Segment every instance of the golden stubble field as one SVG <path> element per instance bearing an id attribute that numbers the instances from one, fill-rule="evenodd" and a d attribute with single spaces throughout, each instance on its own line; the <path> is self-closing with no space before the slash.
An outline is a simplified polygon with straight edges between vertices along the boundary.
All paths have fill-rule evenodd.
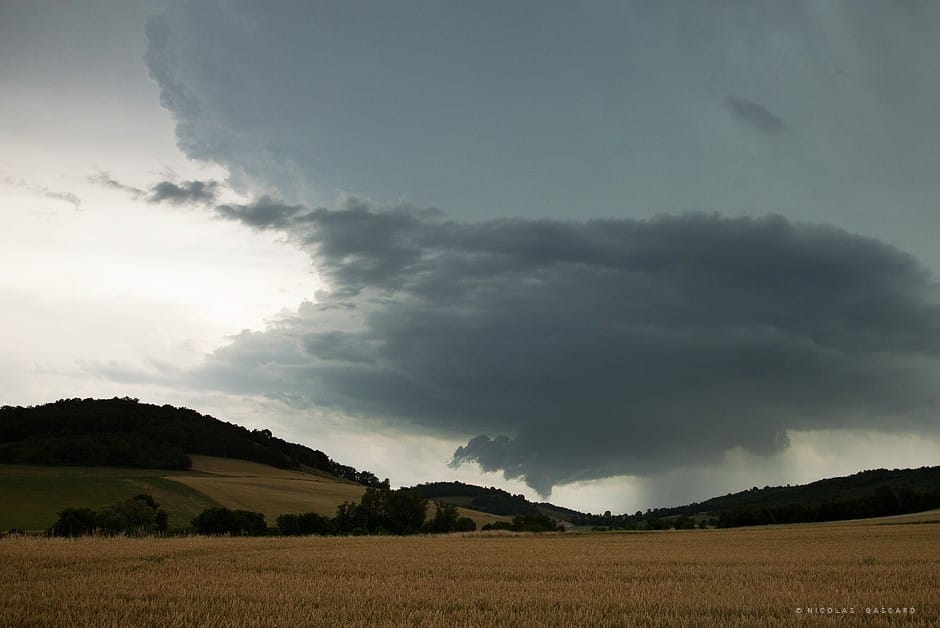
<path id="1" fill-rule="evenodd" d="M 914 525 L 815 525 L 753 529 L 607 534 L 496 535 L 478 534 L 418 537 L 86 539 L 7 538 L 0 540 L 0 626 L 148 625 L 381 626 L 409 625 L 460 626 L 599 626 L 940 625 L 940 524 Z M 912 608 L 914 613 L 882 614 L 880 610 Z"/>

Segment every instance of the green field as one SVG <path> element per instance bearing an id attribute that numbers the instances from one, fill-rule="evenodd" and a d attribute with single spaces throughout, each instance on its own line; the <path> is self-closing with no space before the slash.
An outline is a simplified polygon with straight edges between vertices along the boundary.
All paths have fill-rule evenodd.
<path id="1" fill-rule="evenodd" d="M 30 530 L 46 529 L 52 526 L 61 510 L 68 507 L 96 509 L 141 493 L 149 493 L 168 512 L 170 527 L 184 527 L 196 515 L 206 508 L 218 505 L 211 498 L 178 482 L 162 477 L 170 473 L 178 474 L 187 472 L 158 470 L 102 467 L 50 467 L 15 465 L 0 465 L 0 531 L 15 528 Z"/>
<path id="2" fill-rule="evenodd" d="M 168 512 L 170 529 L 187 527 L 191 519 L 207 508 L 217 506 L 261 512 L 271 526 L 279 514 L 312 512 L 332 518 L 341 502 L 359 502 L 365 487 L 316 470 L 300 471 L 280 469 L 248 461 L 192 455 L 192 469 L 188 471 L 133 468 L 0 465 L 0 531 L 12 529 L 43 530 L 52 526 L 61 510 L 68 507 L 97 509 L 141 493 L 148 493 Z M 460 515 L 472 518 L 479 526 L 508 518 L 461 508 Z"/>

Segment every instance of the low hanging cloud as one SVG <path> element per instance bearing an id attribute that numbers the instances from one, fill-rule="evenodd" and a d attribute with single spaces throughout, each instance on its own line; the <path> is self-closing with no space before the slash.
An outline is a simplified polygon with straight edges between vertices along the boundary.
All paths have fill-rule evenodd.
<path id="1" fill-rule="evenodd" d="M 176 205 L 187 205 L 209 204 L 215 201 L 219 188 L 219 182 L 213 181 L 190 180 L 177 183 L 166 181 L 159 182 L 152 187 L 146 197 L 147 201 L 155 204 L 164 202 Z"/>
<path id="2" fill-rule="evenodd" d="M 116 180 L 107 172 L 99 172 L 88 177 L 89 181 L 107 188 L 123 192 L 133 198 L 138 199 L 143 199 L 152 204 L 195 205 L 212 206 L 216 201 L 222 186 L 219 182 L 212 180 L 159 181 L 145 190 Z"/>
<path id="3" fill-rule="evenodd" d="M 622 474 L 652 474 L 690 463 L 709 464 L 733 447 L 765 455 L 787 448 L 787 430 L 852 428 L 912 432 L 934 430 L 940 349 L 940 307 L 932 277 L 914 258 L 886 244 L 827 226 L 793 223 L 781 217 L 755 219 L 689 214 L 645 220 L 610 219 L 575 222 L 518 219 L 468 223 L 447 220 L 440 212 L 406 207 L 382 210 L 354 200 L 339 210 L 311 209 L 265 198 L 251 204 L 218 206 L 217 215 L 263 230 L 278 230 L 309 253 L 331 290 L 261 332 L 243 332 L 191 375 L 208 386 L 299 398 L 403 430 L 468 439 L 454 454 L 453 465 L 470 462 L 521 479 L 545 496 L 558 484 Z"/>
<path id="4" fill-rule="evenodd" d="M 753 101 L 730 94 L 725 101 L 725 106 L 736 119 L 758 131 L 771 135 L 783 133 L 789 129 L 783 119 L 773 113 L 764 106 Z"/>

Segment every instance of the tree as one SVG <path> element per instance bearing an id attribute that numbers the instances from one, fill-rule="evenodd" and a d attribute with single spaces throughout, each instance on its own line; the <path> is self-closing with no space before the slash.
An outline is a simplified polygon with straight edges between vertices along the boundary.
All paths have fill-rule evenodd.
<path id="1" fill-rule="evenodd" d="M 347 502 L 340 505 L 334 520 L 337 530 L 344 533 L 361 534 L 414 534 L 421 531 L 426 514 L 427 500 L 416 493 L 403 489 L 393 491 L 371 487 L 366 489 L 358 505 Z"/>
<path id="2" fill-rule="evenodd" d="M 424 523 L 423 531 L 427 533 L 444 533 L 473 531 L 476 530 L 476 523 L 468 517 L 460 517 L 457 507 L 453 504 L 441 502 L 435 503 L 435 514 L 434 518 Z"/>
<path id="3" fill-rule="evenodd" d="M 463 516 L 465 517 L 459 517 L 456 522 L 456 527 L 455 531 L 460 532 L 471 532 L 476 530 L 476 523 L 469 517 Z"/>
<path id="4" fill-rule="evenodd" d="M 658 518 L 651 515 L 647 515 L 646 522 L 646 529 L 651 530 L 665 530 L 670 528 L 668 523 Z"/>
<path id="5" fill-rule="evenodd" d="M 312 512 L 300 514 L 284 514 L 277 517 L 276 522 L 277 530 L 279 534 L 287 536 L 299 536 L 316 534 L 323 535 L 332 533 L 334 529 L 332 522 L 327 518 Z"/>
<path id="6" fill-rule="evenodd" d="M 538 513 L 531 515 L 518 515 L 513 518 L 512 529 L 516 531 L 533 532 L 564 531 L 564 527 L 556 524 L 554 520 L 542 513 Z"/>
<path id="7" fill-rule="evenodd" d="M 421 496 L 404 489 L 394 491 L 382 491 L 385 498 L 385 506 L 388 528 L 393 534 L 415 534 L 421 531 L 426 516 L 427 506 L 427 500 Z"/>
<path id="8" fill-rule="evenodd" d="M 191 524 L 197 533 L 208 535 L 225 535 L 258 536 L 267 534 L 267 527 L 263 514 L 244 510 L 230 510 L 226 508 L 217 507 L 207 509 L 191 520 Z"/>
<path id="9" fill-rule="evenodd" d="M 130 499 L 123 500 L 102 508 L 95 512 L 89 509 L 79 509 L 69 508 L 62 511 L 50 533 L 57 536 L 75 536 L 95 533 L 108 534 L 148 534 L 158 531 L 167 531 L 167 513 L 159 509 L 159 505 L 150 495 L 140 494 Z"/>
<path id="10" fill-rule="evenodd" d="M 79 536 L 93 533 L 97 525 L 95 513 L 91 509 L 85 508 L 67 508 L 60 512 L 58 518 L 51 531 L 54 536 Z"/>

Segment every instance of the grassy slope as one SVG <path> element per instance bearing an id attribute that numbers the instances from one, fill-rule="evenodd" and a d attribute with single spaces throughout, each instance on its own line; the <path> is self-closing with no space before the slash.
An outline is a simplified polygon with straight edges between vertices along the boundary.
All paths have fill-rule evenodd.
<path id="1" fill-rule="evenodd" d="M 358 502 L 366 487 L 314 470 L 306 472 L 279 469 L 247 461 L 192 455 L 193 469 L 203 475 L 169 475 L 167 479 L 181 483 L 208 496 L 227 508 L 250 510 L 263 513 L 269 524 L 273 525 L 278 514 L 314 512 L 327 517 L 335 516 L 337 507 L 344 502 Z M 480 528 L 484 524 L 511 519 L 460 507 L 457 512 L 473 519 Z M 434 508 L 429 505 L 429 516 L 433 516 Z"/>
<path id="2" fill-rule="evenodd" d="M 346 501 L 358 502 L 366 487 L 319 472 L 313 473 L 280 469 L 248 461 L 193 455 L 192 471 L 203 472 L 199 475 L 177 474 L 167 475 L 167 479 L 204 494 L 219 504 L 228 508 L 249 510 L 264 513 L 269 525 L 273 525 L 277 515 L 288 513 L 317 512 L 323 516 L 335 516 L 337 506 Z"/>
<path id="3" fill-rule="evenodd" d="M 140 493 L 150 493 L 168 513 L 170 527 L 183 527 L 197 514 L 206 508 L 217 505 L 212 499 L 180 483 L 163 478 L 169 471 L 102 467 L 50 467 L 15 465 L 0 465 L 0 529 L 18 528 L 35 530 L 51 527 L 61 510 L 68 507 L 99 508 Z"/>
<path id="4" fill-rule="evenodd" d="M 830 522 L 831 524 L 848 525 L 864 525 L 871 524 L 888 525 L 940 523 L 940 509 L 929 510 L 929 511 L 865 519 L 843 521 L 839 522 Z"/>
<path id="5" fill-rule="evenodd" d="M 0 465 L 0 531 L 14 528 L 37 530 L 51 527 L 61 510 L 67 507 L 99 508 L 140 493 L 150 493 L 168 513 L 171 528 L 186 527 L 192 518 L 206 508 L 220 505 L 234 509 L 244 509 L 263 513 L 269 525 L 273 525 L 277 516 L 286 513 L 314 512 L 329 517 L 335 516 L 337 506 L 346 501 L 358 502 L 365 487 L 318 470 L 295 471 L 276 468 L 248 461 L 194 455 L 191 471 L 137 469 L 105 467 L 56 467 L 13 465 Z M 479 526 L 496 521 L 510 519 L 459 507 L 460 516 L 470 516 Z M 433 517 L 434 508 L 430 506 L 429 513 Z"/>
<path id="6" fill-rule="evenodd" d="M 501 521 L 502 522 L 511 522 L 513 517 L 496 515 L 459 506 L 457 508 L 459 516 L 465 516 L 471 518 L 477 525 L 478 529 L 485 525 Z"/>

